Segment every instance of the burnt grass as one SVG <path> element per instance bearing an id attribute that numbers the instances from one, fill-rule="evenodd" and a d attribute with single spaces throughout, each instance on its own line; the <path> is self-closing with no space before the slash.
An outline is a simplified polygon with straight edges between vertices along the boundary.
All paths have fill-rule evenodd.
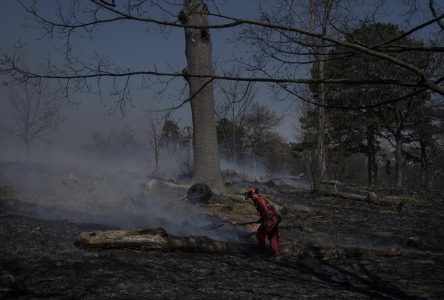
<path id="1" fill-rule="evenodd" d="M 439 194 L 429 195 L 381 188 L 377 192 L 385 201 L 381 204 L 331 197 L 314 196 L 305 190 L 290 187 L 264 186 L 265 190 L 275 202 L 287 208 L 280 230 L 282 243 L 297 242 L 307 246 L 332 249 L 351 248 L 370 249 L 399 248 L 403 254 L 398 256 L 370 255 L 355 255 L 284 257 L 277 259 L 264 255 L 259 255 L 168 252 L 145 252 L 122 249 L 88 249 L 79 247 L 75 244 L 79 234 L 84 231 L 111 229 L 116 226 L 81 221 L 54 216 L 50 218 L 32 212 L 43 203 L 31 204 L 21 199 L 21 194 L 8 193 L 4 184 L 0 205 L 0 298 L 13 299 L 192 299 L 444 299 L 444 202 Z M 7 181 L 8 168 L 2 168 L 1 179 Z"/>

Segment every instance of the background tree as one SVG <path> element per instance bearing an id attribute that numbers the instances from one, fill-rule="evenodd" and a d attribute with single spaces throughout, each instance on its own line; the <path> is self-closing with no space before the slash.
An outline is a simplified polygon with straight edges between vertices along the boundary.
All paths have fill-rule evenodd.
<path id="1" fill-rule="evenodd" d="M 245 128 L 246 118 L 251 107 L 256 94 L 251 84 L 247 84 L 237 81 L 229 82 L 220 86 L 221 93 L 216 110 L 218 142 L 223 155 L 234 164 L 235 167 L 240 167 L 239 162 L 246 154 L 246 147 L 245 142 L 247 137 Z"/>
<path id="2" fill-rule="evenodd" d="M 9 94 L 6 108 L 5 115 L 0 124 L 0 133 L 20 139 L 24 145 L 27 159 L 29 156 L 32 144 L 37 140 L 54 133 L 62 121 L 61 112 L 63 102 L 49 86 L 46 82 L 38 81 L 20 81 L 8 87 Z"/>
<path id="3" fill-rule="evenodd" d="M 180 139 L 180 129 L 176 121 L 170 118 L 166 118 L 164 122 L 162 129 L 161 145 L 167 149 L 168 155 L 169 157 L 173 157 L 177 156 Z"/>
<path id="4" fill-rule="evenodd" d="M 154 162 L 154 169 L 152 173 L 153 176 L 159 176 L 159 169 L 161 149 L 162 132 L 163 128 L 162 129 L 161 125 L 162 118 L 160 118 L 154 114 L 149 114 L 149 119 L 148 142 L 148 150 L 152 153 Z"/>
<path id="5" fill-rule="evenodd" d="M 252 160 L 255 172 L 257 168 L 257 159 L 263 155 L 262 150 L 265 144 L 268 144 L 267 136 L 280 122 L 280 118 L 272 111 L 266 106 L 254 103 L 251 107 L 246 116 L 244 128 L 246 137 L 246 144 L 249 150 L 249 155 L 248 159 Z"/>
<path id="6" fill-rule="evenodd" d="M 178 122 L 170 117 L 167 117 L 164 121 L 162 128 L 162 131 L 160 139 L 160 144 L 162 151 L 161 155 L 165 161 L 165 159 L 170 163 L 168 167 L 172 168 L 171 162 L 175 162 L 176 169 L 182 168 L 181 172 L 188 174 L 192 173 L 192 168 L 190 168 L 190 153 L 192 153 L 192 148 L 190 148 L 190 143 L 193 139 L 188 127 L 182 128 L 179 127 Z"/>
<path id="7" fill-rule="evenodd" d="M 293 77 L 302 72 L 305 65 L 312 65 L 312 76 L 313 82 L 310 86 L 311 93 L 307 92 L 307 87 L 289 83 L 276 83 L 271 86 L 276 94 L 293 101 L 304 99 L 303 94 L 309 94 L 308 100 L 316 106 L 311 106 L 309 110 L 318 110 L 317 115 L 316 132 L 312 132 L 312 138 L 316 138 L 316 149 L 311 148 L 308 160 L 313 189 L 317 190 L 327 172 L 326 138 L 325 133 L 326 126 L 325 101 L 327 87 L 325 73 L 325 63 L 328 50 L 332 45 L 325 40 L 317 37 L 326 36 L 330 27 L 333 12 L 342 1 L 338 0 L 319 0 L 293 1 L 281 0 L 276 2 L 276 7 L 270 11 L 262 10 L 262 21 L 274 24 L 284 24 L 289 27 L 298 27 L 317 34 L 315 35 L 302 35 L 296 32 L 287 32 L 283 30 L 275 30 L 268 28 L 258 28 L 252 27 L 244 31 L 242 37 L 257 50 L 251 62 L 246 63 L 251 70 L 258 70 L 270 76 L 283 77 Z"/>
<path id="8" fill-rule="evenodd" d="M 401 94 L 411 93 L 417 91 L 406 87 L 379 85 L 369 85 L 365 88 L 344 84 L 331 86 L 327 95 L 327 104 L 344 106 L 356 104 L 369 107 L 361 110 L 332 110 L 329 114 L 331 132 L 330 137 L 340 138 L 336 144 L 347 140 L 347 148 L 367 154 L 368 184 L 373 184 L 377 177 L 377 167 L 376 156 L 378 148 L 378 136 L 380 137 L 384 130 L 390 132 L 391 136 L 389 140 L 394 142 L 395 152 L 395 170 L 397 186 L 401 186 L 402 182 L 403 140 L 407 126 L 408 120 L 417 104 L 427 99 L 422 95 L 408 97 L 404 100 L 383 106 L 370 107 L 376 103 L 392 99 Z M 348 50 L 339 45 L 330 54 L 331 59 L 326 63 L 326 75 L 330 78 L 338 78 L 345 75 L 356 78 L 367 78 L 394 80 L 401 78 L 408 78 L 413 75 L 394 65 L 388 65 L 383 61 L 365 54 L 358 53 L 341 58 L 340 55 Z M 394 24 L 375 24 L 373 25 L 364 25 L 351 32 L 346 38 L 365 45 L 369 45 L 373 43 L 383 43 L 403 34 Z M 407 62 L 426 72 L 428 66 L 428 56 L 420 53 L 399 53 L 394 55 L 398 59 Z M 407 38 L 398 41 L 404 45 L 414 46 L 419 43 Z M 353 140 L 337 133 L 344 132 L 344 125 L 349 128 L 347 133 Z M 346 125 L 341 119 L 347 120 Z"/>
<path id="9" fill-rule="evenodd" d="M 284 166 L 291 169 L 289 162 L 291 156 L 289 144 L 275 131 L 281 119 L 272 111 L 267 107 L 256 102 L 252 102 L 253 97 L 247 96 L 249 90 L 248 86 L 241 98 L 237 92 L 226 98 L 225 106 L 221 106 L 220 111 L 217 115 L 225 117 L 219 119 L 217 126 L 219 143 L 222 154 L 226 154 L 228 159 L 238 168 L 246 168 L 250 169 L 252 164 L 255 174 L 258 168 L 258 162 L 262 163 L 267 171 L 271 173 L 281 171 Z"/>
<path id="10" fill-rule="evenodd" d="M 412 116 L 410 129 L 407 137 L 410 142 L 405 150 L 405 155 L 406 159 L 414 164 L 419 164 L 419 188 L 426 191 L 432 191 L 435 173 L 442 172 L 442 165 L 439 161 L 442 150 L 442 142 L 444 134 L 444 111 L 442 107 L 434 105 L 434 100 L 427 102 L 422 102 L 415 108 L 415 112 Z"/>
<path id="11" fill-rule="evenodd" d="M 259 150 L 260 156 L 263 161 L 266 171 L 271 174 L 292 174 L 293 171 L 298 171 L 295 168 L 295 163 L 293 155 L 290 146 L 279 133 L 270 130 L 266 132 L 263 138 L 262 142 L 259 146 Z"/>
<path id="12" fill-rule="evenodd" d="M 217 121 L 217 131 L 219 148 L 222 156 L 230 161 L 234 166 L 236 168 L 240 167 L 241 160 L 243 159 L 246 153 L 245 144 L 245 129 L 242 125 L 237 122 L 227 118 L 222 118 Z"/>

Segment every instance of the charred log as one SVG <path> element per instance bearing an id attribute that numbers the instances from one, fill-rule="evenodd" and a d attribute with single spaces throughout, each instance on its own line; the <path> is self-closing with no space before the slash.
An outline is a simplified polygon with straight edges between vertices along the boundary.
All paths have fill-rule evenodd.
<path id="1" fill-rule="evenodd" d="M 318 192 L 318 194 L 325 196 L 332 197 L 338 197 L 351 200 L 354 200 L 367 202 L 382 206 L 390 206 L 397 207 L 398 209 L 401 204 L 397 202 L 395 203 L 392 201 L 388 201 L 377 197 L 376 193 L 372 192 L 368 192 L 368 194 L 367 195 L 363 195 L 352 193 L 343 192 L 337 191 L 327 191 L 323 190 Z"/>
<path id="2" fill-rule="evenodd" d="M 144 251 L 174 251 L 227 254 L 260 254 L 260 249 L 256 244 L 227 242 L 214 240 L 204 236 L 196 236 L 180 237 L 168 234 L 163 228 L 155 228 L 154 229 L 138 230 L 112 230 L 88 232 L 81 233 L 77 242 L 77 246 L 93 248 L 114 249 L 122 248 L 139 250 Z M 303 245 L 299 243 L 289 243 L 281 246 L 281 255 L 291 257 L 304 257 L 308 256 L 326 260 L 343 257 L 383 256 L 386 257 L 401 256 L 406 254 L 398 248 L 359 248 L 355 247 L 339 248 L 334 248 L 322 247 L 311 245 Z"/>
<path id="3" fill-rule="evenodd" d="M 168 234 L 163 228 L 155 228 L 154 229 L 138 230 L 112 230 L 104 231 L 84 232 L 80 234 L 78 242 L 80 246 L 95 248 L 126 248 L 147 251 L 174 251 L 193 252 L 216 253 L 254 253 L 258 251 L 258 247 L 254 244 L 246 244 L 227 242 L 214 240 L 204 236 L 196 236 L 180 237 Z"/>

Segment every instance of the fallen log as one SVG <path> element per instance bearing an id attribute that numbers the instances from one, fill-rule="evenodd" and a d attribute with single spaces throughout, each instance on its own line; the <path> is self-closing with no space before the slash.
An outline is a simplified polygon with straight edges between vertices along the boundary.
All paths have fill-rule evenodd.
<path id="1" fill-rule="evenodd" d="M 367 196 L 356 194 L 349 193 L 336 191 L 328 191 L 322 190 L 324 191 L 319 191 L 319 194 L 324 196 L 335 197 L 339 197 L 341 198 L 348 199 L 361 201 L 365 201 L 369 198 Z"/>
<path id="2" fill-rule="evenodd" d="M 204 236 L 194 236 L 180 237 L 168 234 L 163 228 L 155 228 L 154 229 L 136 230 L 112 230 L 88 232 L 82 232 L 77 242 L 77 246 L 92 248 L 113 249 L 124 248 L 145 251 L 173 251 L 230 254 L 245 254 L 252 255 L 261 253 L 260 248 L 254 243 L 239 243 L 214 240 Z M 379 256 L 392 257 L 405 255 L 405 253 L 397 248 L 359 248 L 355 247 L 339 248 L 327 248 L 311 245 L 303 245 L 296 242 L 281 245 L 281 256 L 296 257 L 302 258 L 307 256 L 325 260 L 347 257 Z"/>
<path id="3" fill-rule="evenodd" d="M 186 185 L 181 185 L 166 181 L 158 179 L 152 179 L 146 183 L 144 191 L 146 194 L 167 199 L 182 199 L 186 197 L 186 192 L 190 186 Z"/>
<path id="4" fill-rule="evenodd" d="M 369 191 L 367 195 L 362 195 L 337 191 L 327 191 L 324 190 L 317 192 L 321 195 L 331 197 L 338 197 L 346 199 L 367 202 L 382 206 L 389 206 L 398 207 L 400 203 L 397 203 L 379 198 L 377 196 L 374 192 L 370 192 Z"/>
<path id="5" fill-rule="evenodd" d="M 194 236 L 180 237 L 168 234 L 163 228 L 154 228 L 154 229 L 136 230 L 111 230 L 105 231 L 83 232 L 79 235 L 78 243 L 80 246 L 96 248 L 126 248 L 147 251 L 170 251 L 199 252 L 224 253 L 254 253 L 258 251 L 257 244 L 246 244 L 220 241 L 214 240 L 204 236 Z"/>

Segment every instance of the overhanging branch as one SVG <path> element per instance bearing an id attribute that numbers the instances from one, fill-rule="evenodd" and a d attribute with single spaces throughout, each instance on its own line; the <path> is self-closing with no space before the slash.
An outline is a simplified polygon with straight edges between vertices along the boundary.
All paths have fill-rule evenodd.
<path id="1" fill-rule="evenodd" d="M 252 82 L 275 83 L 312 84 L 326 83 L 333 84 L 342 84 L 361 85 L 370 84 L 389 85 L 387 84 L 409 87 L 418 87 L 419 82 L 398 80 L 376 79 L 327 79 L 321 80 L 317 79 L 295 78 L 283 78 L 261 77 L 247 77 L 223 75 L 193 74 L 188 74 L 187 72 L 186 77 L 203 78 L 210 78 L 214 80 L 224 80 L 233 81 Z M 27 79 L 49 79 L 70 80 L 81 79 L 104 78 L 110 78 L 134 76 L 150 76 L 173 77 L 184 77 L 184 74 L 180 72 L 164 72 L 147 70 L 143 71 L 113 72 L 108 71 L 102 72 L 79 74 L 42 74 L 25 70 L 12 65 L 10 68 L 6 68 L 0 69 L 0 74 L 11 73 L 16 73 Z"/>

